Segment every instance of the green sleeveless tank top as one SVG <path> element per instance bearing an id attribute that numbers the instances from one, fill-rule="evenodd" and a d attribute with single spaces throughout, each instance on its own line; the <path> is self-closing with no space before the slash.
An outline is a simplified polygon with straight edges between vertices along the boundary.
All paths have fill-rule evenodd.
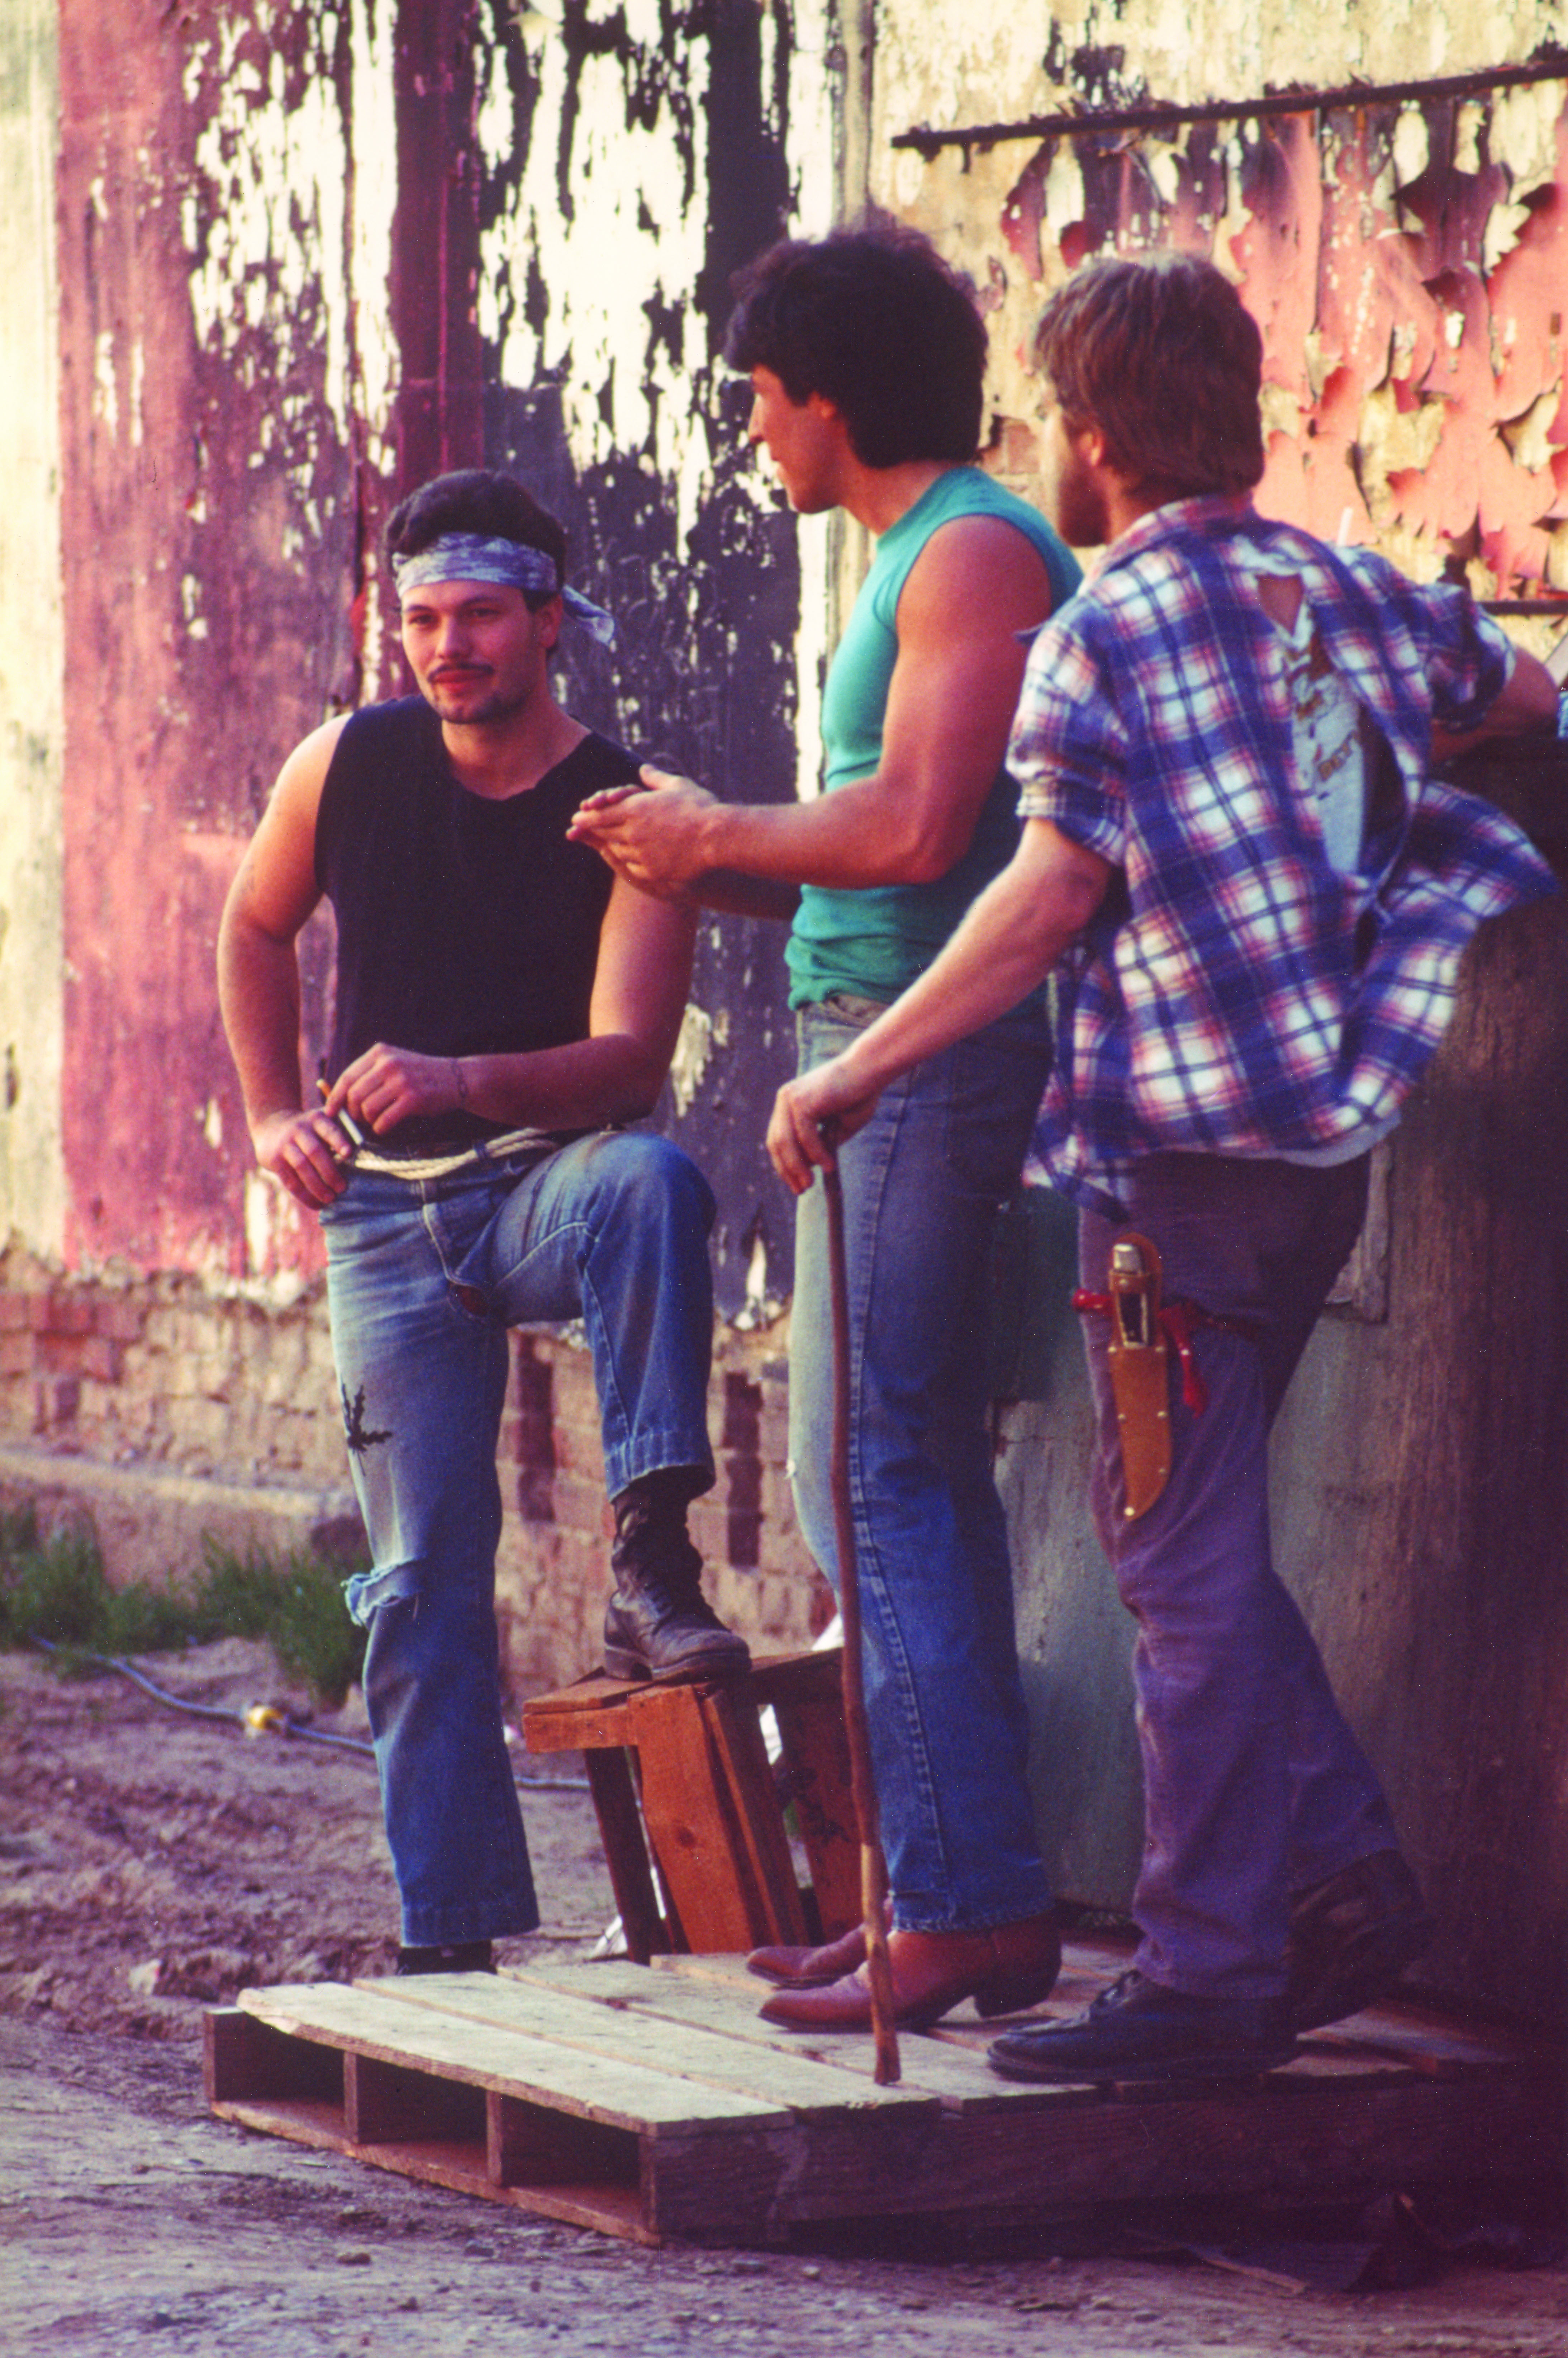
<path id="1" fill-rule="evenodd" d="M 1017 844 L 1016 788 L 1004 769 L 992 783 L 968 849 L 946 874 L 932 882 L 844 891 L 805 886 L 787 947 L 792 1007 L 820 1001 L 835 990 L 889 1003 L 933 960 L 974 898 L 1011 859 Z M 946 471 L 881 537 L 827 674 L 822 707 L 826 792 L 874 773 L 881 760 L 886 700 L 898 651 L 895 621 L 899 599 L 910 570 L 934 532 L 954 519 L 975 514 L 999 516 L 1022 533 L 1043 557 L 1050 579 L 1054 611 L 1074 593 L 1082 576 L 1076 562 L 1043 515 L 977 468 Z"/>

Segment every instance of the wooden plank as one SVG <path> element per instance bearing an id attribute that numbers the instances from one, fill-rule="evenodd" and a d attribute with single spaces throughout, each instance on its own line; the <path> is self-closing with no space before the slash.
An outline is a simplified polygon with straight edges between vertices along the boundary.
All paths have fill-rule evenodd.
<path id="1" fill-rule="evenodd" d="M 424 1995 L 425 1975 L 383 1985 L 388 1995 L 416 2006 L 435 2004 L 449 2016 L 527 2032 L 571 2049 L 655 2063 L 660 2072 L 752 2095 L 786 2108 L 801 2120 L 882 2104 L 935 2106 L 935 2097 L 902 2084 L 886 2091 L 810 2057 L 720 2034 L 713 2029 L 673 2020 L 651 2024 L 642 2011 L 606 1992 L 564 1986 L 561 1979 L 507 1974 L 443 1978 L 444 1993 L 433 2000 Z M 597 1968 L 579 1968 L 586 1984 Z"/>
<path id="2" fill-rule="evenodd" d="M 1311 2034 L 1312 2046 L 1397 2056 L 1411 2069 L 1434 2076 L 1487 2069 L 1561 2070 L 1560 2057 L 1536 2039 L 1528 2039 L 1487 2026 L 1463 2027 L 1428 2014 L 1390 2007 L 1367 2010 Z"/>
<path id="3" fill-rule="evenodd" d="M 1004 2103 L 1027 2106 L 1054 2104 L 1084 2092 L 1064 2092 L 1001 2081 L 988 2071 L 981 2057 L 921 2034 L 901 2034 L 902 2082 L 898 2090 L 876 2090 L 873 2078 L 874 2058 L 870 2036 L 796 2035 L 764 2023 L 754 2010 L 766 1996 L 765 1986 L 752 1979 L 741 2004 L 733 1985 L 723 1978 L 667 1970 L 664 1960 L 645 1968 L 610 1965 L 591 1967 L 597 1989 L 604 1974 L 603 1992 L 647 2020 L 677 2023 L 712 2031 L 773 2057 L 808 2060 L 841 2074 L 862 2092 L 853 2101 L 874 2104 L 905 2093 L 935 2098 L 946 2107 L 969 2109 Z M 533 1981 L 542 1968 L 512 1969 L 517 1978 Z"/>
<path id="4" fill-rule="evenodd" d="M 211 2105 L 214 2115 L 254 2131 L 277 2136 L 312 2149 L 352 2155 L 354 2149 L 345 2129 L 341 2105 L 306 2100 L 269 2099 L 232 2099 L 216 2101 Z"/>
<path id="5" fill-rule="evenodd" d="M 958 2115 L 950 2122 L 953 2204 L 977 2208 L 1049 2197 L 1063 2204 L 1257 2195 L 1316 2202 L 1357 2199 L 1401 2186 L 1484 2173 L 1493 2163 L 1523 2179 L 1561 2166 L 1560 2113 L 1535 2089 L 1515 2084 L 1404 2082 L 1390 2085 L 1289 2083 L 1289 2074 L 1275 2074 L 1260 2082 L 1216 2085 L 1161 2097 L 1141 2090 L 1067 2110 L 1026 2115 L 1006 2107 Z M 900 2207 L 894 2188 L 888 2208 Z"/>
<path id="6" fill-rule="evenodd" d="M 485 2091 L 468 2082 L 350 2050 L 343 2056 L 345 2133 L 354 2145 L 393 2143 L 459 2146 L 484 2152 L 487 2133 Z"/>
<path id="7" fill-rule="evenodd" d="M 528 1751 L 540 1754 L 568 1750 L 594 1751 L 622 1747 L 631 1741 L 628 1712 L 624 1703 L 602 1708 L 579 1707 L 570 1713 L 539 1712 L 525 1704 L 523 1716 L 523 1732 Z"/>
<path id="8" fill-rule="evenodd" d="M 722 2177 L 715 2178 L 716 2147 L 687 2150 L 687 2140 L 661 2141 L 651 2156 L 652 2176 L 645 2191 L 650 2222 L 664 2233 L 699 2241 L 733 2240 L 736 2227 L 744 2223 L 748 2240 L 780 2241 L 793 2224 L 807 2221 L 876 2214 L 889 2208 L 932 2210 L 951 2203 L 950 2125 L 935 2108 L 914 2107 L 826 2117 L 786 2142 L 774 2132 L 728 2140 L 721 2152 Z M 897 2188 L 900 2200 L 889 2205 L 888 2190 Z"/>
<path id="9" fill-rule="evenodd" d="M 639 1682 L 615 1680 L 600 1673 L 583 1679 L 568 1688 L 529 1698 L 522 1707 L 522 1729 L 529 1750 L 543 1752 L 568 1749 L 614 1748 L 631 1741 L 624 1715 L 628 1703 L 640 1690 Z"/>
<path id="10" fill-rule="evenodd" d="M 809 1936 L 776 1786 L 762 1734 L 756 1704 L 725 1686 L 702 1694 L 700 1708 L 712 1758 L 731 1817 L 734 1856 L 748 1868 L 756 1924 L 763 1929 L 748 1944 L 804 1944 Z"/>
<path id="11" fill-rule="evenodd" d="M 208 2009 L 203 2021 L 203 2078 L 208 2104 L 234 2099 L 304 2099 L 342 2112 L 344 2098 L 343 2062 L 340 2053 L 303 2044 L 282 2034 L 251 2012 L 240 2006 Z"/>
<path id="12" fill-rule="evenodd" d="M 475 2198 L 498 2201 L 511 2207 L 644 2244 L 654 2244 L 662 2240 L 644 2217 L 641 2189 L 593 2183 L 535 2185 L 515 2188 L 495 2183 L 471 2147 L 389 2144 L 355 2146 L 343 2131 L 341 2110 L 298 2104 L 223 2103 L 212 2106 L 215 2115 L 258 2133 L 276 2136 L 311 2149 L 326 2151 L 421 2182 Z"/>
<path id="13" fill-rule="evenodd" d="M 841 1701 L 836 1683 L 827 1693 L 779 1694 L 773 1700 L 787 1779 L 784 1794 L 793 1804 L 808 1864 L 824 1940 L 835 1939 L 859 1919 L 861 1911 L 860 1846 L 849 1775 L 848 1747 Z M 816 1659 L 837 1661 L 838 1656 Z"/>
<path id="14" fill-rule="evenodd" d="M 415 2009 L 371 1985 L 321 1985 L 247 1991 L 241 1996 L 243 2008 L 294 2037 L 358 2051 L 395 2064 L 428 2067 L 439 2075 L 534 2097 L 576 2115 L 629 2128 L 687 2127 L 717 2130 L 788 2117 L 767 2101 L 720 2089 L 702 2090 L 649 2066 L 552 2047 L 549 2040 L 495 2028 L 477 2041 L 470 2025 L 428 2008 Z M 462 1982 L 466 1976 L 426 1976 L 428 1982 Z"/>
<path id="15" fill-rule="evenodd" d="M 678 1913 L 687 1944 L 704 1951 L 746 1951 L 767 1938 L 762 1896 L 750 1869 L 731 1801 L 718 1768 L 701 1696 L 691 1685 L 648 1688 L 633 1709 L 644 1823 L 662 1884 Z"/>
<path id="16" fill-rule="evenodd" d="M 642 1819 L 624 1748 L 585 1752 L 585 1763 L 611 1880 L 630 1956 L 640 1963 L 670 1948 L 670 1934 L 660 1911 L 649 1867 Z"/>

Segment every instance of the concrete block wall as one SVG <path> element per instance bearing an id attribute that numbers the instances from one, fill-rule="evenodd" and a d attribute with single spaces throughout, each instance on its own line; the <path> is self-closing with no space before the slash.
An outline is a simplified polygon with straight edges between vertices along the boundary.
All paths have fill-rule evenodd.
<path id="1" fill-rule="evenodd" d="M 170 1584 L 199 1570 L 205 1536 L 238 1549 L 307 1545 L 347 1555 L 360 1536 L 346 1466 L 322 1281 L 310 1282 L 287 1303 L 270 1303 L 183 1275 L 72 1277 L 15 1247 L 0 1255 L 0 1504 L 36 1503 L 45 1520 L 91 1520 L 113 1581 Z M 532 1331 L 513 1336 L 513 1363 L 498 1453 L 504 1519 L 498 1563 L 498 1612 L 509 1685 L 518 1696 L 574 1679 L 599 1661 L 610 1534 L 591 1365 L 582 1340 L 570 1332 Z M 760 1650 L 804 1647 L 828 1618 L 832 1603 L 798 1536 L 785 1473 L 786 1334 L 784 1323 L 756 1334 L 718 1329 L 708 1418 L 719 1479 L 691 1517 L 716 1607 Z"/>

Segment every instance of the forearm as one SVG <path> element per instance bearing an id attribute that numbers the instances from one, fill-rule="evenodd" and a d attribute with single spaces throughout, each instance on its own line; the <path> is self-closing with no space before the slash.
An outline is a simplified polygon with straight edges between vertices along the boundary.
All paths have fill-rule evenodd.
<path id="1" fill-rule="evenodd" d="M 960 836 L 949 811 L 927 798 L 892 791 L 880 774 L 873 774 L 803 803 L 770 805 L 714 804 L 705 813 L 699 844 L 700 877 L 729 872 L 784 886 L 849 890 L 935 881 L 961 855 L 972 827 L 967 817 Z M 699 880 L 697 892 L 708 898 Z"/>
<path id="2" fill-rule="evenodd" d="M 1007 1012 L 1028 995 L 1095 914 L 1111 871 L 1104 860 L 1072 843 L 1044 822 L 1029 822 L 1013 863 L 982 893 L 932 967 L 838 1055 L 786 1083 L 778 1093 L 766 1141 L 776 1169 L 796 1194 L 810 1185 L 814 1169 L 832 1164 L 836 1142 L 853 1134 L 870 1119 L 881 1090 L 903 1073 Z"/>
<path id="3" fill-rule="evenodd" d="M 515 1054 L 479 1054 L 446 1060 L 451 1072 L 451 1108 L 510 1127 L 528 1127 L 548 1131 L 580 1130 L 640 1118 L 653 1109 L 668 1066 L 647 1044 L 630 1034 L 611 1033 L 546 1050 Z"/>
<path id="4" fill-rule="evenodd" d="M 276 940 L 251 925 L 226 918 L 220 936 L 218 973 L 221 1011 L 253 1135 L 268 1117 L 299 1111 L 303 1105 L 300 1065 L 300 982 L 295 943 Z"/>

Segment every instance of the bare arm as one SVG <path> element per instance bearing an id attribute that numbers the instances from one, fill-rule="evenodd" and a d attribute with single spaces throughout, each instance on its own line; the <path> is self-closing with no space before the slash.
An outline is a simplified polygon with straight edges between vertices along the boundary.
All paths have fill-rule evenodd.
<path id="1" fill-rule="evenodd" d="M 412 1116 L 462 1109 L 502 1123 L 550 1130 L 587 1129 L 646 1112 L 657 1097 L 678 1033 L 687 990 L 696 919 L 690 909 L 653 902 L 617 881 L 602 924 L 587 1040 L 533 1054 L 436 1057 L 378 1043 L 340 1074 L 324 1109 L 308 1103 L 300 1083 L 297 936 L 319 899 L 313 869 L 319 796 L 342 722 L 334 722 L 308 740 L 288 761 L 230 893 L 220 933 L 220 997 L 257 1160 L 306 1206 L 319 1208 L 341 1193 L 352 1144 L 335 1117 L 344 1106 L 366 1130 L 384 1133 Z"/>
<path id="2" fill-rule="evenodd" d="M 298 934 L 319 900 L 314 870 L 315 827 L 322 787 L 342 723 L 335 720 L 316 732 L 290 755 L 231 889 L 219 932 L 219 990 L 225 1029 L 240 1080 L 256 1161 L 309 1208 L 330 1202 L 345 1184 L 340 1164 L 351 1152 L 347 1135 L 319 1109 L 306 1108 L 301 1085 L 299 1045 L 300 992 L 297 946 Z"/>
<path id="3" fill-rule="evenodd" d="M 689 986 L 696 914 L 690 907 L 651 899 L 617 879 L 602 924 L 587 1038 L 545 1050 L 437 1057 L 378 1043 L 342 1071 L 327 1100 L 330 1114 L 345 1106 L 365 1129 L 380 1135 L 416 1117 L 461 1110 L 503 1125 L 551 1130 L 585 1130 L 641 1116 L 653 1108 L 675 1049 Z"/>
<path id="4" fill-rule="evenodd" d="M 663 899 L 681 900 L 719 913 L 790 921 L 800 903 L 798 886 L 727 870 L 715 870 L 702 875 L 699 890 L 672 884 L 656 886 L 647 878 L 638 888 Z M 622 784 L 600 790 L 585 800 L 570 830 L 573 837 L 598 842 L 597 826 L 608 812 L 628 798 L 664 787 L 688 786 L 692 783 L 645 764 L 643 773 L 643 784 Z M 609 848 L 600 843 L 602 855 L 611 859 Z"/>
<path id="5" fill-rule="evenodd" d="M 833 1159 L 822 1130 L 830 1122 L 837 1137 L 851 1135 L 869 1120 L 881 1089 L 898 1075 L 1015 1007 L 1039 982 L 1098 908 L 1111 871 L 1106 860 L 1066 838 L 1049 821 L 1029 820 L 1013 860 L 978 899 L 932 966 L 838 1056 L 784 1085 L 778 1093 L 768 1133 L 768 1148 L 781 1176 L 798 1194 L 809 1187 L 814 1166 L 827 1167 Z"/>
<path id="6" fill-rule="evenodd" d="M 658 792 L 581 811 L 573 831 L 596 844 L 622 874 L 654 892 L 688 891 L 706 898 L 705 879 L 725 871 L 782 884 L 849 889 L 933 881 L 946 873 L 968 848 L 982 805 L 1003 760 L 1027 652 L 1017 635 L 1039 624 L 1050 609 L 1049 579 L 1042 558 L 1018 531 L 995 517 L 957 519 L 933 535 L 910 574 L 897 611 L 898 654 L 886 708 L 881 760 L 875 773 L 808 803 L 772 806 L 725 805 L 687 781 L 645 773 Z"/>

